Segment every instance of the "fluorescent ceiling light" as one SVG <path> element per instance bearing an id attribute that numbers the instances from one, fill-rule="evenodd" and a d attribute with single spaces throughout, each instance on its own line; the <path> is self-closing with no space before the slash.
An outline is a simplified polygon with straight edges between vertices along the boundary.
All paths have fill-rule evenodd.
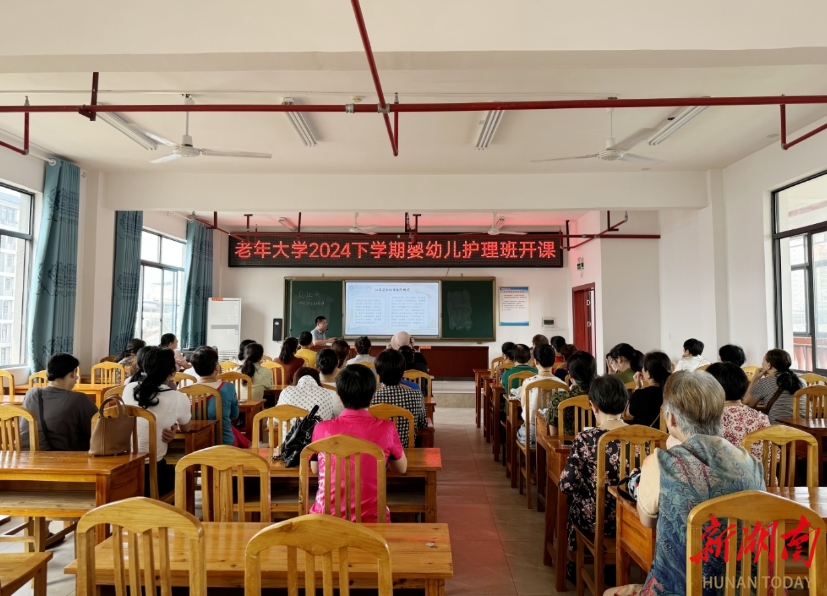
<path id="1" fill-rule="evenodd" d="M 298 230 L 297 226 L 291 222 L 291 221 L 284 217 L 280 217 L 278 221 L 283 226 L 292 232 L 297 232 Z"/>
<path id="2" fill-rule="evenodd" d="M 488 113 L 483 123 L 476 145 L 476 150 L 486 150 L 489 146 L 497 130 L 502 118 L 503 112 L 502 110 L 491 110 Z"/>
<path id="3" fill-rule="evenodd" d="M 118 114 L 113 112 L 98 112 L 97 118 L 105 122 L 147 150 L 156 150 L 158 146 L 157 142 L 147 136 L 141 131 Z"/>
<path id="4" fill-rule="evenodd" d="M 285 112 L 286 115 L 302 141 L 306 147 L 311 148 L 316 146 L 317 142 L 309 127 L 307 122 L 301 112 Z M 296 105 L 295 101 L 289 97 L 285 97 L 282 101 L 282 105 Z"/>
<path id="5" fill-rule="evenodd" d="M 668 138 L 678 130 L 706 110 L 708 106 L 690 106 L 681 111 L 679 115 L 671 119 L 663 126 L 648 140 L 648 144 L 652 146 L 658 145 Z"/>

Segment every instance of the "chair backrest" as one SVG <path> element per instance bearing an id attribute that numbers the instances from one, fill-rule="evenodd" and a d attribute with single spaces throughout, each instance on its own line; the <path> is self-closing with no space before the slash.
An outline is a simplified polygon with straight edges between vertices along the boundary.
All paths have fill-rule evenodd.
<path id="1" fill-rule="evenodd" d="M 491 360 L 489 370 L 492 377 L 495 373 L 499 364 L 505 361 L 506 356 L 502 355 L 494 358 Z"/>
<path id="2" fill-rule="evenodd" d="M 172 377 L 176 384 L 179 389 L 197 383 L 198 379 L 194 376 L 181 372 L 175 372 Z"/>
<path id="3" fill-rule="evenodd" d="M 273 358 L 269 356 L 265 355 L 262 355 L 261 360 L 262 362 L 267 361 L 273 361 Z"/>
<path id="4" fill-rule="evenodd" d="M 804 382 L 806 386 L 815 385 L 827 385 L 827 377 L 813 373 L 806 373 L 798 375 L 800 379 Z"/>
<path id="5" fill-rule="evenodd" d="M 261 596 L 261 552 L 275 546 L 287 546 L 287 596 L 299 596 L 298 549 L 305 551 L 304 578 L 305 595 L 315 595 L 317 586 L 316 575 L 316 557 L 322 557 L 322 583 L 325 595 L 332 595 L 334 590 L 333 552 L 338 553 L 339 596 L 349 596 L 349 565 L 348 548 L 355 548 L 377 558 L 378 596 L 393 596 L 393 586 L 391 570 L 390 549 L 384 538 L 371 529 L 333 517 L 319 514 L 309 514 L 275 524 L 260 531 L 247 543 L 245 562 L 245 596 Z"/>
<path id="6" fill-rule="evenodd" d="M 286 372 L 282 364 L 274 361 L 265 361 L 263 359 L 259 365 L 272 371 L 273 377 L 273 389 L 282 390 L 293 380 L 286 380 Z"/>
<path id="7" fill-rule="evenodd" d="M 216 425 L 216 436 L 215 441 L 216 445 L 221 445 L 223 441 L 222 399 L 217 390 L 211 387 L 199 383 L 179 389 L 180 392 L 186 394 L 190 399 L 192 419 L 197 420 L 208 420 L 208 402 L 210 398 L 214 399 L 217 424 Z"/>
<path id="8" fill-rule="evenodd" d="M 538 391 L 537 410 L 539 410 L 547 408 L 553 393 L 559 391 L 567 391 L 568 387 L 563 382 L 556 378 L 543 378 L 523 384 L 523 392 L 525 399 L 522 405 L 523 409 L 523 420 L 527 437 L 531 436 L 530 432 L 531 426 L 534 422 L 529 414 L 530 410 L 530 392 L 536 388 Z"/>
<path id="9" fill-rule="evenodd" d="M 234 384 L 239 401 L 248 401 L 252 400 L 252 379 L 247 375 L 234 371 L 221 373 L 217 378 L 222 381 Z M 242 397 L 245 392 L 246 396 Z"/>
<path id="10" fill-rule="evenodd" d="M 367 456 L 375 460 L 377 479 L 377 521 L 381 523 L 385 522 L 386 500 L 386 465 L 384 451 L 375 444 L 359 438 L 346 435 L 336 435 L 309 444 L 302 452 L 300 459 L 300 514 L 308 513 L 313 499 L 309 492 L 310 458 L 315 454 L 323 454 L 325 467 L 324 471 L 325 475 L 324 489 L 325 513 L 351 520 L 351 512 L 355 512 L 355 521 L 361 523 L 362 487 L 361 468 L 363 464 L 362 457 Z M 331 489 L 333 485 L 335 510 L 331 513 Z M 318 472 L 322 474 L 321 464 Z"/>
<path id="11" fill-rule="evenodd" d="M 510 375 L 508 378 L 508 383 L 509 387 L 505 388 L 508 393 L 512 389 L 521 387 L 525 380 L 532 377 L 537 376 L 537 373 L 530 371 L 521 371 Z"/>
<path id="12" fill-rule="evenodd" d="M 118 385 L 107 390 L 104 394 L 103 399 L 111 397 L 122 397 L 124 389 L 124 385 Z"/>
<path id="13" fill-rule="evenodd" d="M 269 463 L 253 451 L 226 445 L 218 445 L 212 447 L 196 451 L 180 459 L 175 468 L 175 506 L 181 509 L 186 509 L 187 500 L 187 469 L 200 465 L 202 502 L 202 517 L 204 521 L 225 522 L 235 522 L 234 511 L 235 507 L 233 495 L 235 485 L 237 496 L 238 522 L 245 522 L 246 513 L 259 513 L 261 523 L 271 522 Z M 256 471 L 259 479 L 259 504 L 257 509 L 253 509 L 246 505 L 244 487 L 245 469 Z"/>
<path id="14" fill-rule="evenodd" d="M 321 386 L 327 389 L 332 391 L 337 392 L 338 390 L 335 384 L 331 383 L 321 383 Z"/>
<path id="15" fill-rule="evenodd" d="M 793 418 L 797 418 L 800 414 L 800 399 L 804 396 L 804 416 L 808 419 L 823 419 L 827 418 L 827 386 L 819 385 L 811 385 L 798 390 L 794 395 Z"/>
<path id="16" fill-rule="evenodd" d="M 192 596 L 207 596 L 206 561 L 206 548 L 203 526 L 194 516 L 166 503 L 143 497 L 135 497 L 100 506 L 88 512 L 81 518 L 76 527 L 77 549 L 77 596 L 91 596 L 97 593 L 96 568 L 96 529 L 98 525 L 112 525 L 112 552 L 116 593 L 125 594 L 128 585 L 132 595 L 140 595 L 142 582 L 146 589 L 146 595 L 155 595 L 160 584 L 162 595 L 169 596 L 172 592 L 169 530 L 173 530 L 176 541 L 187 538 L 188 552 L 186 558 L 189 568 L 188 578 L 189 592 Z M 127 543 L 127 553 L 123 550 Z"/>
<path id="17" fill-rule="evenodd" d="M 498 364 L 494 370 L 493 377 L 495 386 L 500 384 L 501 375 L 504 371 L 514 367 L 515 366 L 514 362 L 508 361 L 503 361 Z"/>
<path id="18" fill-rule="evenodd" d="M 746 587 L 739 590 L 742 596 L 751 594 L 750 585 L 757 585 L 756 596 L 767 596 L 767 586 L 784 586 L 788 575 L 785 571 L 788 555 L 785 551 L 787 544 L 782 536 L 787 530 L 800 529 L 801 547 L 811 555 L 809 570 L 802 568 L 807 574 L 809 594 L 823 596 L 827 593 L 827 557 L 816 549 L 822 548 L 827 526 L 822 518 L 812 510 L 793 501 L 762 491 L 753 490 L 739 492 L 707 500 L 693 508 L 687 519 L 686 560 L 686 595 L 699 596 L 704 592 L 704 584 L 716 586 L 718 581 L 726 581 L 725 594 L 732 596 L 736 594 L 736 585 Z M 720 540 L 726 545 L 720 550 L 722 560 L 728 554 L 723 578 L 704 578 L 702 561 L 694 562 L 692 558 L 705 551 L 705 531 L 709 532 L 711 519 L 716 519 L 721 525 L 718 531 L 706 536 L 710 540 Z M 758 547 L 748 551 L 746 556 L 739 556 L 738 551 L 748 533 L 752 536 L 759 535 L 758 521 L 762 527 L 759 532 L 776 532 L 768 540 L 762 536 L 753 539 Z M 787 592 L 776 587 L 774 594 Z M 728 539 L 721 539 L 723 533 L 730 535 Z M 736 583 L 736 575 L 739 570 L 741 574 Z M 777 529 L 772 524 L 779 521 Z M 774 559 L 771 568 L 770 557 Z"/>
<path id="19" fill-rule="evenodd" d="M 757 366 L 743 366 L 742 369 L 745 373 L 747 376 L 748 380 L 752 380 L 754 373 L 761 367 Z"/>
<path id="20" fill-rule="evenodd" d="M 19 405 L 13 404 L 4 404 L 0 406 L 0 452 L 22 452 L 20 429 L 20 418 L 27 420 L 29 429 L 29 451 L 37 451 L 39 438 L 37 421 L 33 414 L 28 410 Z"/>
<path id="21" fill-rule="evenodd" d="M 48 374 L 46 370 L 43 370 L 32 374 L 29 376 L 28 383 L 29 388 L 46 386 L 48 382 Z"/>
<path id="22" fill-rule="evenodd" d="M 284 439 L 282 435 L 283 426 L 285 425 L 284 436 L 289 433 L 293 420 L 307 416 L 309 412 L 305 409 L 286 404 L 282 404 L 271 408 L 266 409 L 256 414 L 253 419 L 253 427 L 252 444 L 253 448 L 258 449 L 260 445 L 260 437 L 261 421 L 266 419 L 268 434 L 268 461 L 272 459 L 276 449 L 280 447 Z"/>
<path id="23" fill-rule="evenodd" d="M 795 486 L 796 454 L 796 441 L 803 441 L 807 447 L 807 487 L 814 488 L 818 486 L 818 475 L 817 471 L 820 464 L 817 441 L 812 435 L 798 429 L 781 425 L 776 425 L 751 432 L 742 439 L 741 446 L 749 451 L 754 442 L 760 442 L 762 451 L 760 459 L 764 469 L 764 477 L 767 487 L 777 486 L 786 488 Z"/>
<path id="24" fill-rule="evenodd" d="M 710 364 L 706 364 L 708 365 L 702 365 L 697 367 L 696 370 L 699 371 L 706 371 Z"/>
<path id="25" fill-rule="evenodd" d="M 412 413 L 407 409 L 391 404 L 376 404 L 369 407 L 368 410 L 371 415 L 379 419 L 390 420 L 397 425 L 397 418 L 405 418 L 408 423 L 408 433 L 409 443 L 408 447 L 413 447 L 413 442 L 415 438 L 415 421 Z"/>
<path id="26" fill-rule="evenodd" d="M 239 366 L 237 362 L 233 362 L 232 360 L 228 360 L 225 362 L 219 362 L 218 364 L 221 368 L 221 372 L 227 372 L 232 370 L 236 370 Z"/>
<path id="27" fill-rule="evenodd" d="M 8 401 L 13 403 L 15 394 L 14 392 L 15 382 L 13 375 L 6 370 L 0 370 L 0 403 Z"/>
<path id="28" fill-rule="evenodd" d="M 355 363 L 355 364 L 361 365 L 371 369 L 375 371 L 376 367 L 375 368 L 375 363 L 366 361 Z"/>
<path id="29" fill-rule="evenodd" d="M 124 367 L 118 363 L 110 362 L 96 364 L 92 366 L 90 383 L 94 385 L 99 384 L 109 385 L 118 384 L 123 384 L 126 379 L 126 375 Z"/>
<path id="30" fill-rule="evenodd" d="M 625 383 L 626 390 L 633 391 L 637 388 L 637 385 L 635 381 L 632 381 Z"/>
<path id="31" fill-rule="evenodd" d="M 593 412 L 590 405 L 588 395 L 581 395 L 562 400 L 558 405 L 558 436 L 564 436 L 564 421 L 565 409 L 574 408 L 574 428 L 573 433 L 576 435 L 585 428 L 595 426 L 595 420 Z"/>
<path id="32" fill-rule="evenodd" d="M 659 430 L 665 433 L 669 432 L 668 431 L 666 421 L 665 413 L 665 409 L 663 405 L 660 407 L 659 422 Z"/>
<path id="33" fill-rule="evenodd" d="M 408 370 L 403 373 L 403 378 L 416 383 L 420 388 L 425 398 L 429 398 L 433 397 L 432 379 L 430 375 L 417 370 Z"/>

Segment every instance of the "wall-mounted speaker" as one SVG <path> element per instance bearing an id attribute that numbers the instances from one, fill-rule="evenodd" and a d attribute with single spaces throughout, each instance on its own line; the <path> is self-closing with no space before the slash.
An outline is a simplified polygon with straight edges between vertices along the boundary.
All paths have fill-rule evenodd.
<path id="1" fill-rule="evenodd" d="M 282 341 L 283 337 L 283 319 L 279 318 L 273 318 L 273 335 L 272 337 L 273 341 Z"/>

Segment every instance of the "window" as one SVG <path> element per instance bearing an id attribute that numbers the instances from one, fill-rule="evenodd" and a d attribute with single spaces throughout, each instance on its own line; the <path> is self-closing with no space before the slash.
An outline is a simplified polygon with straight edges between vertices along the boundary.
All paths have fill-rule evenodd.
<path id="1" fill-rule="evenodd" d="M 158 345 L 162 334 L 169 333 L 180 335 L 180 330 L 184 293 L 184 264 L 186 244 L 179 240 L 143 230 L 141 241 L 141 279 L 139 307 L 136 326 L 136 335 L 151 345 Z"/>
<path id="2" fill-rule="evenodd" d="M 30 193 L 0 184 L 0 366 L 22 364 L 26 361 L 25 347 L 27 317 L 26 317 L 30 262 L 32 255 L 32 233 L 33 197 Z"/>

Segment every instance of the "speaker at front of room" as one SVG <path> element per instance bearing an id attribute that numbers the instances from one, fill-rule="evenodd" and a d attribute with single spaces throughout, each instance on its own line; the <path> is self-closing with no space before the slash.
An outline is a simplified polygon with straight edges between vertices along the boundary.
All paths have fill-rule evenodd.
<path id="1" fill-rule="evenodd" d="M 283 335 L 283 319 L 279 318 L 273 318 L 273 334 L 272 341 L 282 341 Z"/>

